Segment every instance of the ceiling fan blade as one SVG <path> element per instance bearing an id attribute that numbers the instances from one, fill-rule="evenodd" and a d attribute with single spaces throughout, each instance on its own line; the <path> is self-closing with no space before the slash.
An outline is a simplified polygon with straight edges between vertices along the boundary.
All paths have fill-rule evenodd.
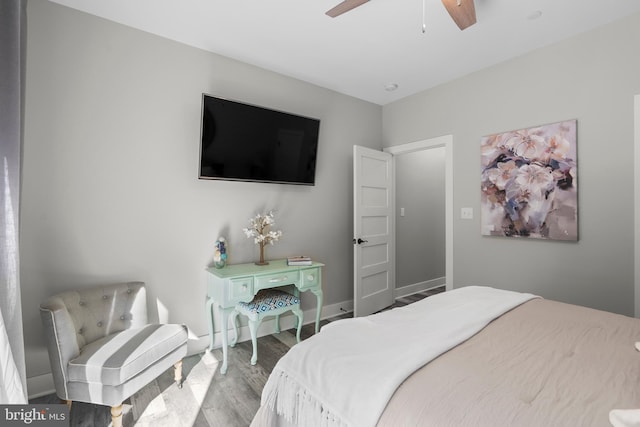
<path id="1" fill-rule="evenodd" d="M 473 0 L 442 0 L 443 4 L 450 15 L 459 28 L 463 30 L 476 23 L 476 14 Z"/>
<path id="2" fill-rule="evenodd" d="M 370 0 L 345 0 L 326 12 L 326 14 L 331 17 L 336 17 L 361 5 L 369 1 Z"/>

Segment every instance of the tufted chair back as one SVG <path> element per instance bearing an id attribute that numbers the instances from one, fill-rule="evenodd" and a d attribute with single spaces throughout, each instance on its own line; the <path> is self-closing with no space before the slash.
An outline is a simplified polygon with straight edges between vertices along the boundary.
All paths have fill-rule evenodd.
<path id="1" fill-rule="evenodd" d="M 53 376 L 58 390 L 66 388 L 68 362 L 80 354 L 82 348 L 99 339 L 130 328 L 138 328 L 147 324 L 147 307 L 145 286 L 143 282 L 128 282 L 65 292 L 51 297 L 41 304 L 40 309 L 47 341 Z"/>

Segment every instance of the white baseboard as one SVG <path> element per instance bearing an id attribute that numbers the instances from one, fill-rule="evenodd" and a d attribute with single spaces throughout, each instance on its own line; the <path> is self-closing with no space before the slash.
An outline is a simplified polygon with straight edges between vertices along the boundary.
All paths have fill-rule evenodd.
<path id="1" fill-rule="evenodd" d="M 31 399 L 55 393 L 54 381 L 51 373 L 47 373 L 40 375 L 36 376 L 27 378 L 27 383 L 28 399 Z"/>
<path id="2" fill-rule="evenodd" d="M 446 279 L 445 277 L 442 277 L 420 282 L 413 284 L 401 287 L 402 288 L 396 288 L 394 292 L 394 296 L 396 299 L 408 296 L 416 293 L 425 291 L 437 287 L 445 285 Z"/>
<path id="3" fill-rule="evenodd" d="M 348 300 L 340 303 L 329 305 L 325 305 L 322 309 L 322 314 L 321 319 L 325 319 L 333 317 L 347 313 L 353 312 L 353 307 L 354 305 L 353 300 Z M 313 310 L 309 310 L 309 312 L 313 312 L 313 319 L 315 319 L 316 310 L 314 308 Z M 305 319 L 307 319 L 307 312 L 305 312 Z"/>

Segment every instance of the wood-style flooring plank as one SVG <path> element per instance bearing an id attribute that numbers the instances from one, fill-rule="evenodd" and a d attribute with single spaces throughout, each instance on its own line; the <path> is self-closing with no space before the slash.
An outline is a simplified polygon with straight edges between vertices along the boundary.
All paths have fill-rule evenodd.
<path id="1" fill-rule="evenodd" d="M 136 420 L 141 418 L 144 412 L 152 403 L 157 397 L 161 395 L 161 391 L 157 381 L 153 381 L 145 386 L 130 398 L 132 405 L 133 416 Z M 161 410 L 164 408 L 158 408 L 156 404 L 155 411 Z"/>
<path id="2" fill-rule="evenodd" d="M 285 345 L 290 348 L 297 343 L 296 334 L 296 329 L 292 329 L 290 330 L 286 330 L 276 334 L 271 335 Z M 302 337 L 301 340 L 302 342 Z"/>

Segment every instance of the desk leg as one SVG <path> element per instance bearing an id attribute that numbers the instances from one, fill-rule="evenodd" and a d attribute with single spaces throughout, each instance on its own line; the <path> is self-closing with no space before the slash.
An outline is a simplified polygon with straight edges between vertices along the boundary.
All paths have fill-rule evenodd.
<path id="1" fill-rule="evenodd" d="M 221 308 L 222 322 L 221 332 L 222 338 L 223 363 L 220 372 L 225 375 L 227 371 L 228 347 L 228 322 L 230 313 L 233 311 L 233 307 L 231 308 Z"/>
<path id="2" fill-rule="evenodd" d="M 211 297 L 207 297 L 206 302 L 206 314 L 208 322 L 208 326 L 209 334 L 210 341 L 208 351 L 212 351 L 214 346 L 214 316 L 213 307 L 214 301 Z"/>
<path id="3" fill-rule="evenodd" d="M 300 298 L 300 290 L 296 287 L 294 286 L 293 292 L 296 297 Z M 298 324 L 301 323 L 298 318 L 298 316 L 295 316 L 294 322 L 294 326 L 297 330 L 298 328 Z M 278 323 L 278 327 L 279 329 L 279 325 Z"/>
<path id="4" fill-rule="evenodd" d="M 316 335 L 319 331 L 319 327 L 321 314 L 323 303 L 323 292 L 321 288 L 317 288 L 319 289 L 311 289 L 311 292 L 316 296 L 317 300 L 317 307 L 316 316 L 315 331 Z"/>

